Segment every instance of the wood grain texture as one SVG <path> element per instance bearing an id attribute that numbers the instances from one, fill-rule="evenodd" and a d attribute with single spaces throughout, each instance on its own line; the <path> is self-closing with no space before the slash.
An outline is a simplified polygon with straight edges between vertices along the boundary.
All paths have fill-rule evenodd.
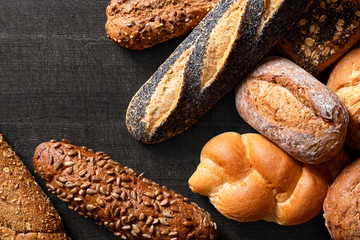
<path id="1" fill-rule="evenodd" d="M 230 93 L 223 99 L 189 130 L 178 136 L 165 142 L 154 145 L 145 145 L 135 140 L 128 134 L 125 124 L 125 112 L 131 97 L 169 55 L 182 40 L 178 38 L 143 51 L 130 51 L 117 46 L 107 39 L 104 25 L 106 21 L 105 8 L 109 2 L 101 0 L 86 1 L 82 0 L 70 1 L 13 0 L 0 2 L 0 131 L 24 162 L 32 174 L 35 174 L 31 162 L 36 145 L 44 141 L 65 138 L 78 145 L 83 145 L 106 153 L 124 166 L 128 166 L 139 172 L 146 172 L 147 177 L 188 197 L 210 213 L 219 226 L 220 240 L 248 239 L 330 239 L 321 215 L 307 223 L 293 227 L 283 227 L 261 221 L 253 223 L 239 223 L 223 218 L 209 202 L 207 198 L 192 193 L 188 187 L 187 181 L 198 165 L 201 149 L 206 142 L 214 136 L 226 131 L 235 131 L 240 133 L 255 132 L 237 114 L 234 101 L 234 92 Z M 51 195 L 51 199 L 62 218 L 66 229 L 73 240 L 112 240 L 119 239 L 105 229 L 96 225 L 92 220 L 85 219 L 67 208 L 65 203 Z M 36 179 L 45 190 L 45 184 L 36 175 Z"/>

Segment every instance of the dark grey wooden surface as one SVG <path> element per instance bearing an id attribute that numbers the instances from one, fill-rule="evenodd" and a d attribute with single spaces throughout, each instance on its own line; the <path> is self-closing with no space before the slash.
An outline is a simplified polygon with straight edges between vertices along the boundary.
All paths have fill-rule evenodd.
<path id="1" fill-rule="evenodd" d="M 222 217 L 209 202 L 207 198 L 193 193 L 189 190 L 187 181 L 198 165 L 201 148 L 210 139 L 216 135 L 226 131 L 236 131 L 240 133 L 254 132 L 237 114 L 234 103 L 234 93 L 230 93 L 223 99 L 197 123 L 184 133 L 164 142 L 154 145 L 146 145 L 135 140 L 128 134 L 125 124 L 125 112 L 131 97 L 183 39 L 179 38 L 143 51 L 132 51 L 119 47 L 107 39 L 104 27 L 106 20 L 105 9 L 108 2 L 101 0 L 84 1 L 80 0 L 45 1 L 41 0 L 0 0 L 0 131 L 15 150 L 33 174 L 32 155 L 36 146 L 43 141 L 66 138 L 73 143 L 106 152 L 115 160 L 139 172 L 146 172 L 147 177 L 188 197 L 210 212 L 219 227 L 220 240 L 249 239 L 330 239 L 321 215 L 309 222 L 298 226 L 286 227 L 262 221 L 251 223 L 239 223 Z M 61 216 L 66 228 L 73 240 L 83 240 L 87 239 L 106 240 L 119 239 L 106 230 L 98 226 L 91 220 L 85 219 L 67 208 L 65 203 L 47 193 Z M 35 175 L 38 182 L 44 189 L 44 182 Z"/>

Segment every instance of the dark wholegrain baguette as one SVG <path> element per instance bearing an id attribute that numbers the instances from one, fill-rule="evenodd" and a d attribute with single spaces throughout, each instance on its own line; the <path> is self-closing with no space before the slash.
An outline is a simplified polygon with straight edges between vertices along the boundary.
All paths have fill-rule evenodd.
<path id="1" fill-rule="evenodd" d="M 140 89 L 131 100 L 126 115 L 126 124 L 131 135 L 142 142 L 153 143 L 161 141 L 180 133 L 188 128 L 210 109 L 220 99 L 238 83 L 245 75 L 277 41 L 296 19 L 306 6 L 308 1 L 288 0 L 270 1 L 254 0 L 222 0 L 215 7 L 200 23 L 184 41 L 159 68 L 154 74 Z"/>
<path id="2" fill-rule="evenodd" d="M 109 4 L 106 10 L 107 20 L 105 27 L 109 38 L 115 43 L 121 46 L 132 49 L 140 50 L 182 35 L 193 29 L 214 6 L 219 0 L 129 0 L 112 0 Z"/>
<path id="3" fill-rule="evenodd" d="M 319 0 L 313 0 L 308 8 L 301 16 L 298 22 L 295 23 L 284 37 L 279 42 L 276 47 L 283 56 L 290 59 L 315 76 L 328 67 L 360 40 L 360 10 L 359 1 L 355 0 L 339 0 L 335 1 Z"/>
<path id="4" fill-rule="evenodd" d="M 52 141 L 40 144 L 35 151 L 33 162 L 36 171 L 46 182 L 49 189 L 61 199 L 69 204 L 69 208 L 75 210 L 81 215 L 94 219 L 100 225 L 104 226 L 118 236 L 125 239 L 190 240 L 217 239 L 217 228 L 210 215 L 194 203 L 187 203 L 188 199 L 145 178 L 143 174 L 137 175 L 132 169 L 124 167 L 110 159 L 110 157 L 102 152 L 95 153 L 91 150 L 73 145 L 63 139 L 63 142 Z"/>
<path id="5" fill-rule="evenodd" d="M 0 239 L 5 240 L 70 240 L 65 231 L 59 215 L 52 205 L 50 201 L 40 187 L 35 181 L 33 177 L 10 146 L 5 141 L 0 133 Z"/>

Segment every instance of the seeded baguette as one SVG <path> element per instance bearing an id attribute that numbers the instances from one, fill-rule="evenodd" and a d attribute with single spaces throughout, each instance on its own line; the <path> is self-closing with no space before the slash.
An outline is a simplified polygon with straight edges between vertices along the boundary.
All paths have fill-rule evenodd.
<path id="1" fill-rule="evenodd" d="M 290 59 L 315 76 L 328 67 L 360 40 L 360 10 L 359 1 L 353 0 L 339 0 L 335 1 L 317 0 L 313 0 L 308 9 L 302 15 L 297 23 L 295 23 L 285 36 L 277 43 L 277 48 L 283 56 Z"/>
<path id="2" fill-rule="evenodd" d="M 109 4 L 106 11 L 107 19 L 105 27 L 109 38 L 115 43 L 121 46 L 132 49 L 140 50 L 182 35 L 188 32 L 194 28 L 210 10 L 214 7 L 218 0 L 140 0 L 112 0 Z"/>
<path id="3" fill-rule="evenodd" d="M 276 42 L 297 18 L 306 6 L 307 1 L 289 0 L 268 1 L 254 0 L 222 0 L 215 7 L 200 23 L 184 41 L 159 68 L 154 74 L 140 89 L 131 100 L 126 115 L 126 124 L 131 135 L 142 142 L 153 143 L 161 141 L 180 133 L 188 128 L 210 109 L 220 99 L 233 88 Z"/>
<path id="4" fill-rule="evenodd" d="M 69 204 L 69 208 L 77 211 L 80 215 L 94 219 L 98 224 L 102 225 L 123 239 L 147 239 L 170 240 L 197 239 L 201 240 L 217 238 L 217 228 L 210 215 L 194 203 L 187 203 L 188 199 L 145 178 L 143 174 L 137 175 L 132 169 L 124 167 L 110 159 L 110 157 L 102 152 L 95 153 L 91 150 L 73 145 L 63 139 L 63 142 L 52 141 L 40 144 L 35 151 L 33 163 L 38 174 L 45 180 L 50 191 Z"/>
<path id="5" fill-rule="evenodd" d="M 10 146 L 5 141 L 0 133 L 0 239 L 5 240 L 36 240 L 40 239 L 45 240 L 70 240 L 64 230 L 60 217 L 43 191 L 36 183 L 33 177 Z"/>

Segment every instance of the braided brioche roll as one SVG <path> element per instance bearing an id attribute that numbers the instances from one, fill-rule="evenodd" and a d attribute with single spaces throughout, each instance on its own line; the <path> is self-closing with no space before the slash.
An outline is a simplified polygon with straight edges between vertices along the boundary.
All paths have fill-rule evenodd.
<path id="1" fill-rule="evenodd" d="M 306 222 L 319 214 L 331 180 L 349 160 L 345 152 L 341 151 L 331 162 L 317 165 L 308 165 L 295 160 L 274 144 L 259 134 L 246 134 L 242 135 L 232 132 L 228 132 L 215 137 L 204 146 L 201 153 L 201 161 L 196 171 L 189 180 L 189 184 L 192 191 L 207 196 L 220 213 L 228 218 L 243 222 L 262 220 L 274 222 L 283 225 L 294 225 Z"/>

